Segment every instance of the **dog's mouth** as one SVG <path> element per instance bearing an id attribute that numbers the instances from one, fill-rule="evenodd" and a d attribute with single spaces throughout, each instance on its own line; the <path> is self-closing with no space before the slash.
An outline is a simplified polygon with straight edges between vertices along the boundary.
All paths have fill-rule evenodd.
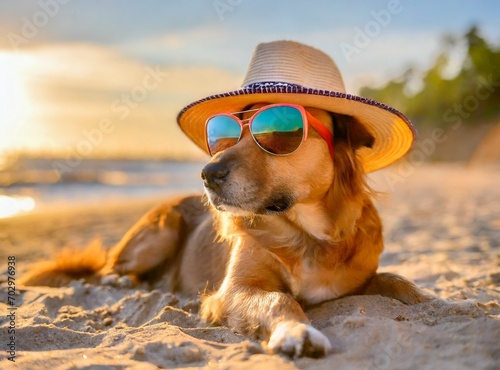
<path id="1" fill-rule="evenodd" d="M 222 196 L 214 192 L 209 189 L 206 189 L 206 193 L 209 201 L 218 211 L 225 212 L 236 213 L 240 213 L 245 210 L 245 207 L 240 203 Z"/>
<path id="2" fill-rule="evenodd" d="M 285 213 L 293 206 L 294 202 L 293 197 L 287 194 L 280 194 L 271 196 L 262 202 L 256 199 L 240 201 L 236 201 L 231 199 L 228 199 L 212 192 L 208 192 L 208 198 L 210 202 L 218 211 L 227 212 L 240 215 L 250 214 L 276 215 Z"/>

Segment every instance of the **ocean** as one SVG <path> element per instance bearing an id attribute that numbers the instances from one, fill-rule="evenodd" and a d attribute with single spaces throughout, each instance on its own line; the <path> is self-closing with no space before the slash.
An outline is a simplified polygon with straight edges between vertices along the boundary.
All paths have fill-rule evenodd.
<path id="1" fill-rule="evenodd" d="M 202 192 L 202 185 L 200 174 L 205 162 L 153 160 L 84 159 L 78 162 L 70 162 L 61 159 L 27 158 L 7 158 L 0 165 L 0 218 L 10 217 L 30 212 L 43 211 L 50 207 L 95 204 L 104 202 L 134 200 L 166 196 L 181 192 L 185 193 Z"/>

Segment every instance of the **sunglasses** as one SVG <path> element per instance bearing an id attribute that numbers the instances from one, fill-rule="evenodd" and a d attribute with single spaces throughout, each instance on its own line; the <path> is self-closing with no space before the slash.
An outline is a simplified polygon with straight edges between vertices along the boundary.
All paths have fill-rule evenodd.
<path id="1" fill-rule="evenodd" d="M 310 124 L 322 137 L 328 145 L 332 159 L 334 153 L 332 135 L 329 129 L 319 120 L 306 111 L 303 106 L 292 104 L 273 104 L 256 109 L 232 113 L 222 113 L 211 116 L 206 122 L 206 143 L 211 156 L 237 144 L 241 138 L 244 126 L 248 124 L 250 132 L 256 144 L 263 150 L 268 153 L 279 156 L 289 155 L 296 151 L 307 138 Z M 250 119 L 241 120 L 235 115 L 248 112 L 255 112 Z"/>

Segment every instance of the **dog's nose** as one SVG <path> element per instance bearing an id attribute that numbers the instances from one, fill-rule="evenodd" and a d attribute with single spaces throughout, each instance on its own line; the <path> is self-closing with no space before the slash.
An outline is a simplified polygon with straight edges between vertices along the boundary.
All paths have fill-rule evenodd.
<path id="1" fill-rule="evenodd" d="M 201 172 L 201 176 L 204 181 L 204 185 L 209 188 L 215 191 L 220 191 L 221 187 L 227 178 L 230 172 L 229 168 L 225 164 L 218 162 L 210 163 L 205 166 Z"/>

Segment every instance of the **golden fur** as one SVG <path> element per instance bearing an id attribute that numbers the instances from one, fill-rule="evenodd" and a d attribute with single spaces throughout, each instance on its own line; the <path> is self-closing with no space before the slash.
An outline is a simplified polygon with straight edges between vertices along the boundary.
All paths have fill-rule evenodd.
<path id="1" fill-rule="evenodd" d="M 335 156 L 333 164 L 325 141 L 311 128 L 309 136 L 296 153 L 288 156 L 272 156 L 259 149 L 245 128 L 240 143 L 215 155 L 203 170 L 207 195 L 188 197 L 163 204 L 144 216 L 110 252 L 104 268 L 102 261 L 91 266 L 92 276 L 115 272 L 151 282 L 157 288 L 188 294 L 202 294 L 201 317 L 208 322 L 224 324 L 243 334 L 266 339 L 271 350 L 297 356 L 322 356 L 331 348 L 328 339 L 310 325 L 302 307 L 351 294 L 381 294 L 412 304 L 432 299 L 412 283 L 397 275 L 376 273 L 383 246 L 381 221 L 371 199 L 371 191 L 366 184 L 362 166 L 356 155 L 356 149 L 373 144 L 373 137 L 354 118 L 332 114 L 311 107 L 308 111 L 334 131 Z M 53 276 L 73 276 L 68 271 L 78 271 L 79 262 L 73 259 L 73 267 L 33 270 L 23 282 L 28 285 L 50 284 L 67 281 Z"/>

